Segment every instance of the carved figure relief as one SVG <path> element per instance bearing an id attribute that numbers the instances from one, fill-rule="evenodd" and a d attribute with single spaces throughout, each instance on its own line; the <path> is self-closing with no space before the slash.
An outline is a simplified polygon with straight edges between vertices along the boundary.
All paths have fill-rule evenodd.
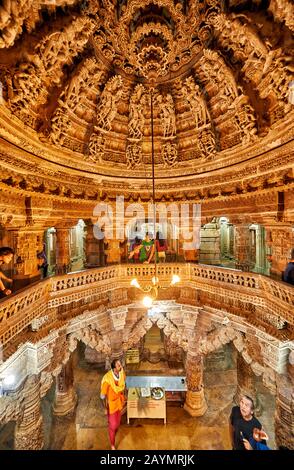
<path id="1" fill-rule="evenodd" d="M 163 143 L 162 148 L 162 159 L 165 167 L 170 167 L 174 166 L 177 162 L 178 153 L 177 151 L 177 147 L 176 143 L 169 142 Z"/>
<path id="2" fill-rule="evenodd" d="M 145 95 L 144 97 L 145 90 L 143 85 L 138 84 L 135 88 L 130 100 L 129 111 L 129 116 L 128 129 L 130 138 L 141 140 L 143 136 L 144 122 L 145 122 L 144 117 L 144 113 Z"/>
<path id="3" fill-rule="evenodd" d="M 175 110 L 172 95 L 169 93 L 164 96 L 160 94 L 156 97 L 156 101 L 158 105 L 160 110 L 159 115 L 161 119 L 162 126 L 163 132 L 163 137 L 170 137 L 176 135 L 176 121 Z"/>
<path id="4" fill-rule="evenodd" d="M 122 86 L 122 78 L 118 75 L 109 80 L 105 86 L 101 96 L 97 118 L 97 127 L 106 130 L 111 130 L 111 125 L 117 111 L 117 105 L 119 101 L 122 96 L 123 91 Z"/>
<path id="5" fill-rule="evenodd" d="M 142 161 L 142 149 L 140 143 L 129 143 L 126 150 L 127 167 L 131 169 L 131 168 L 135 168 L 141 165 Z"/>
<path id="6" fill-rule="evenodd" d="M 4 132 L 7 139 L 27 150 L 50 159 L 56 150 L 64 164 L 78 165 L 77 157 L 87 170 L 93 162 L 103 162 L 105 174 L 111 173 L 117 163 L 126 173 L 134 164 L 143 178 L 144 165 L 150 166 L 150 128 L 148 95 L 150 86 L 154 87 L 156 136 L 158 136 L 156 166 L 169 168 L 179 176 L 179 168 L 190 175 L 192 169 L 202 173 L 204 166 L 224 157 L 223 150 L 237 148 L 234 157 L 238 160 L 237 146 L 248 148 L 268 132 L 273 124 L 280 124 L 292 110 L 292 95 L 288 85 L 293 81 L 292 44 L 290 32 L 293 28 L 293 7 L 289 0 L 272 0 L 258 7 L 258 20 L 239 3 L 238 13 L 230 0 L 225 10 L 221 2 L 192 2 L 161 0 L 124 1 L 117 4 L 110 0 L 101 0 L 100 6 L 93 0 L 82 3 L 79 9 L 75 0 L 57 0 L 49 5 L 30 0 L 15 2 L 6 0 L 0 8 L 1 47 L 5 58 L 0 65 L 0 80 L 2 84 L 4 111 L 16 127 L 29 135 L 29 139 L 12 134 L 8 124 Z M 281 40 L 275 34 L 281 23 Z M 45 25 L 44 12 L 49 15 Z M 267 22 L 261 22 L 262 15 L 267 18 Z M 61 193 L 60 187 L 52 190 Z M 61 147 L 68 149 L 63 153 Z"/>

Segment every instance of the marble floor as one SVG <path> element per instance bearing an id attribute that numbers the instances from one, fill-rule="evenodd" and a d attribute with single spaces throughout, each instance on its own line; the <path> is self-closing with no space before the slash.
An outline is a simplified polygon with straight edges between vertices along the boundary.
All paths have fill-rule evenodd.
<path id="1" fill-rule="evenodd" d="M 204 416 L 197 418 L 193 418 L 178 404 L 172 403 L 167 405 L 167 422 L 165 426 L 162 419 L 133 419 L 127 426 L 126 415 L 123 416 L 121 425 L 117 435 L 117 447 L 121 450 L 137 449 L 146 450 L 227 450 L 231 448 L 228 429 L 228 420 L 236 387 L 236 369 L 210 372 L 205 372 L 205 393 L 208 405 L 208 409 Z M 98 370 L 92 365 L 80 362 L 75 369 L 75 386 L 78 396 L 78 404 L 75 412 L 72 416 L 61 418 L 54 417 L 51 412 L 52 398 L 49 393 L 43 401 L 43 415 L 45 419 L 45 445 L 46 449 L 83 450 L 110 450 L 107 431 L 107 423 L 99 396 L 100 384 L 103 372 Z M 259 419 L 269 435 L 269 446 L 274 449 L 274 399 L 260 383 L 258 387 L 260 400 L 263 406 L 263 411 Z M 168 363 L 152 365 L 152 371 L 162 370 Z M 146 369 L 146 363 L 141 368 Z"/>

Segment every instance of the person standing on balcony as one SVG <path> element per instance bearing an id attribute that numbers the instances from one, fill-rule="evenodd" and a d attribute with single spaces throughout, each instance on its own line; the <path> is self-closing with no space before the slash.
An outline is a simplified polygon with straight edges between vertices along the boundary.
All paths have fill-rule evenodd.
<path id="1" fill-rule="evenodd" d="M 294 285 L 294 248 L 292 248 L 290 256 L 290 261 L 289 261 L 283 274 L 283 281 L 289 284 Z"/>
<path id="2" fill-rule="evenodd" d="M 14 253 L 13 249 L 9 247 L 1 247 L 0 250 L 0 265 L 6 264 L 10 263 L 13 257 Z M 7 281 L 5 282 L 12 283 L 12 279 L 6 277 L 5 274 L 0 271 L 0 290 L 2 294 L 6 296 L 11 294 L 11 290 L 6 288 L 4 285 L 2 280 Z"/>
<path id="3" fill-rule="evenodd" d="M 142 241 L 139 237 L 135 237 L 135 239 L 131 247 L 131 249 L 128 259 L 132 259 L 134 263 L 138 263 L 140 258 L 140 251 L 142 247 Z"/>
<path id="4" fill-rule="evenodd" d="M 100 397 L 103 401 L 105 412 L 108 418 L 108 431 L 112 450 L 115 450 L 115 437 L 120 425 L 121 418 L 121 414 L 123 407 L 125 398 L 124 394 L 125 388 L 125 380 L 126 376 L 120 361 L 116 359 L 111 362 L 111 370 L 109 371 L 103 376 L 101 384 L 101 392 Z"/>
<path id="5" fill-rule="evenodd" d="M 151 239 L 149 233 L 146 233 L 144 240 L 142 242 L 142 246 L 140 250 L 140 256 L 139 258 L 140 262 L 146 263 L 150 263 L 153 257 L 154 251 L 154 240 Z"/>

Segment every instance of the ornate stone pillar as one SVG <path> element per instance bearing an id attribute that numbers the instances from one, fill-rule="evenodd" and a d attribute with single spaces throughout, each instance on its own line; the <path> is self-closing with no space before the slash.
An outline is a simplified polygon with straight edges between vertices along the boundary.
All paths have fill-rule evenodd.
<path id="1" fill-rule="evenodd" d="M 42 449 L 44 445 L 43 426 L 43 421 L 40 406 L 40 385 L 36 376 L 28 378 L 26 386 L 23 392 L 23 404 L 24 410 L 21 418 L 17 421 L 15 429 L 15 450 L 38 450 Z"/>
<path id="2" fill-rule="evenodd" d="M 239 352 L 237 355 L 237 388 L 236 392 L 234 396 L 234 401 L 238 406 L 241 398 L 244 394 L 252 398 L 254 402 L 255 412 L 257 416 L 261 414 L 261 407 L 258 399 L 256 385 L 256 381 L 255 376 L 250 365 L 246 362 L 242 356 Z"/>
<path id="3" fill-rule="evenodd" d="M 294 233 L 291 225 L 279 225 L 266 226 L 266 235 L 267 252 L 268 250 L 267 257 L 268 261 L 271 263 L 270 272 L 272 276 L 276 276 L 280 280 L 281 276 L 289 260 L 291 250 L 294 245 Z"/>
<path id="4" fill-rule="evenodd" d="M 109 337 L 111 348 L 111 361 L 115 359 L 117 359 L 121 361 L 123 365 L 125 364 L 125 360 L 123 348 L 123 330 L 118 330 L 114 329 L 109 333 Z"/>
<path id="5" fill-rule="evenodd" d="M 40 278 L 40 272 L 38 269 L 37 253 L 43 250 L 43 230 L 33 230 L 21 229 L 17 231 L 13 231 L 13 244 L 15 251 L 15 259 L 14 268 L 15 272 L 13 277 L 14 281 L 14 285 L 13 286 L 15 290 L 22 288 L 36 281 Z"/>
<path id="6" fill-rule="evenodd" d="M 56 274 L 63 274 L 67 273 L 70 269 L 70 232 L 69 228 L 56 228 Z"/>
<path id="7" fill-rule="evenodd" d="M 105 252 L 107 256 L 107 264 L 120 263 L 121 261 L 121 253 L 120 242 L 123 240 L 115 239 L 108 239 L 104 241 L 107 243 L 107 248 Z"/>
<path id="8" fill-rule="evenodd" d="M 200 257 L 200 262 L 205 264 L 209 264 L 216 265 L 220 263 L 221 252 L 220 251 L 220 227 L 218 223 L 214 220 L 209 223 L 205 224 L 201 229 L 201 234 Z"/>
<path id="9" fill-rule="evenodd" d="M 277 375 L 277 391 L 276 400 L 275 423 L 275 430 L 276 444 L 278 448 L 283 447 L 294 450 L 294 351 L 292 351 L 289 357 L 289 363 L 287 373 L 283 374 Z"/>
<path id="10" fill-rule="evenodd" d="M 181 261 L 192 262 L 197 263 L 199 260 L 200 234 L 201 224 L 201 209 L 200 205 L 185 201 L 181 209 L 181 216 L 179 236 L 177 259 Z"/>
<path id="11" fill-rule="evenodd" d="M 193 224 L 192 220 L 188 219 L 190 220 L 190 225 L 185 226 L 185 225 L 181 227 L 181 231 L 179 235 L 179 249 L 178 258 L 187 262 L 192 262 L 197 263 L 199 260 L 199 245 L 195 244 L 195 249 L 193 246 L 192 232 Z M 191 234 L 191 238 L 185 240 L 184 233 L 186 229 L 186 232 Z M 196 241 L 199 240 L 198 232 L 195 232 L 194 237 Z"/>
<path id="12" fill-rule="evenodd" d="M 203 355 L 195 355 L 188 352 L 186 362 L 186 379 L 187 385 L 186 400 L 184 405 L 184 409 L 192 416 L 196 417 L 201 416 L 205 413 L 207 409 L 207 405 L 204 394 L 203 375 Z"/>
<path id="13" fill-rule="evenodd" d="M 88 268 L 100 266 L 104 266 L 104 263 L 102 261 L 102 254 L 104 259 L 104 253 L 101 253 L 101 248 L 103 252 L 104 242 L 98 239 L 94 236 L 94 229 L 93 231 L 94 226 L 91 220 L 86 220 L 87 233 L 86 234 L 86 245 L 85 249 L 86 259 L 86 265 Z"/>
<path id="14" fill-rule="evenodd" d="M 73 386 L 73 379 L 72 356 L 65 366 L 63 366 L 61 371 L 56 380 L 56 385 L 55 398 L 53 408 L 53 413 L 58 416 L 63 416 L 68 414 L 72 412 L 75 408 L 77 401 L 77 396 Z"/>
<path id="15" fill-rule="evenodd" d="M 235 226 L 235 250 L 236 268 L 240 269 L 244 271 L 249 271 L 251 262 L 250 259 L 250 251 L 251 243 L 249 225 L 244 223 L 240 225 Z"/>
<path id="16" fill-rule="evenodd" d="M 188 349 L 186 361 L 186 379 L 187 385 L 186 400 L 183 408 L 193 417 L 201 416 L 206 412 L 207 406 L 204 394 L 203 376 L 204 360 L 203 355 L 199 354 L 199 343 L 207 331 L 207 322 L 204 316 L 201 312 L 199 313 L 192 312 L 186 314 L 183 321 L 185 327 L 188 340 Z"/>

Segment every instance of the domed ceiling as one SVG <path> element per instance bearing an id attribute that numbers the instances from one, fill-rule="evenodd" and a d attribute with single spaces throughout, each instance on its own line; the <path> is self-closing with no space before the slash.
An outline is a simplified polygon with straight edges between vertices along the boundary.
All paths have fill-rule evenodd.
<path id="1" fill-rule="evenodd" d="M 294 25 L 293 4 L 288 0 L 117 0 L 19 0 L 4 0 L 0 9 L 0 55 L 2 92 L 1 121 L 3 139 L 47 161 L 93 174 L 144 178 L 150 174 L 151 154 L 151 106 L 153 107 L 155 163 L 157 175 L 164 177 L 182 177 L 232 165 L 258 154 L 262 145 L 268 144 L 292 109 L 289 100 L 289 85 L 293 77 L 293 35 Z"/>

